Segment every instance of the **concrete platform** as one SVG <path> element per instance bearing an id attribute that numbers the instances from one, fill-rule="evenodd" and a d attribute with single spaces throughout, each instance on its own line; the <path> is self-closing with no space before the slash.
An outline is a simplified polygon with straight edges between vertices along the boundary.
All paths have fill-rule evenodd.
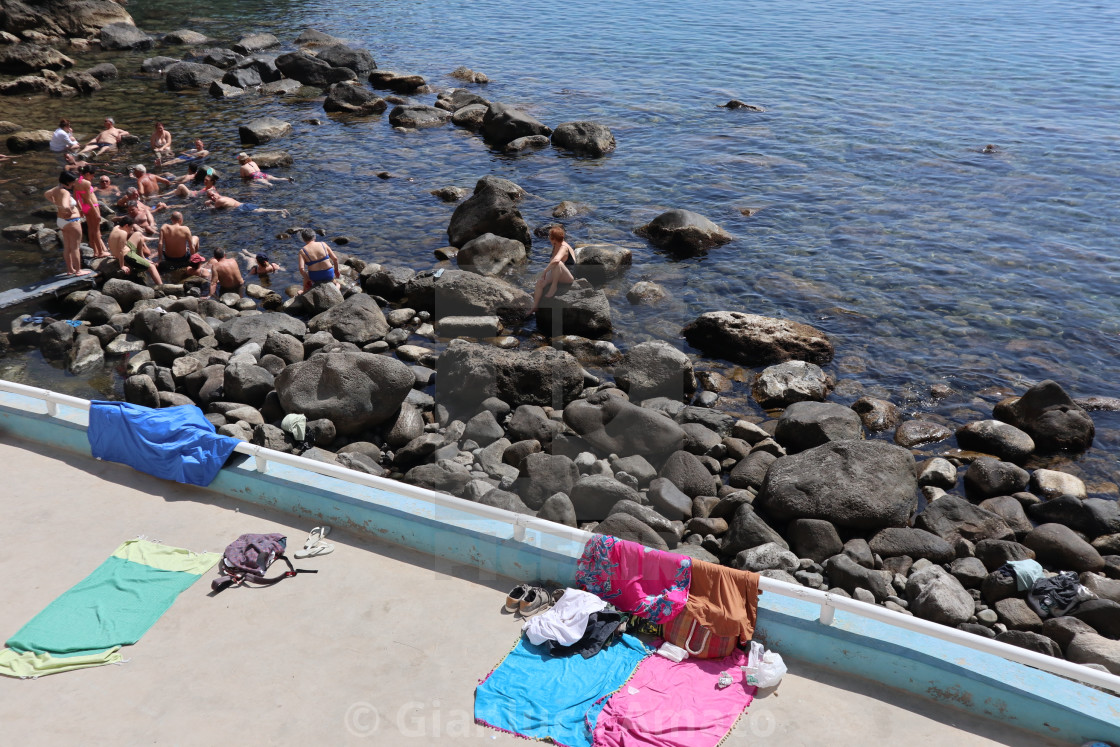
<path id="1" fill-rule="evenodd" d="M 298 565 L 321 570 L 265 589 L 231 589 L 214 598 L 208 595 L 212 572 L 184 593 L 137 645 L 121 650 L 128 663 L 23 681 L 0 678 L 0 726 L 8 739 L 25 745 L 168 743 L 182 745 L 232 743 L 406 745 L 411 744 L 522 745 L 526 742 L 473 724 L 474 685 L 505 655 L 517 638 L 520 623 L 499 611 L 511 581 L 481 575 L 474 567 L 453 567 L 413 551 L 339 532 L 330 535 L 336 552 Z M 290 517 L 202 490 L 159 480 L 124 467 L 3 438 L 0 442 L 6 485 L 0 496 L 5 603 L 0 609 L 0 637 L 6 638 L 60 594 L 87 575 L 124 540 L 139 535 L 198 551 L 219 551 L 244 532 L 282 532 L 299 548 L 309 529 Z M 1036 737 L 856 678 L 845 679 L 798 661 L 787 661 L 791 672 L 776 691 L 756 700 L 725 745 L 750 745 L 1045 744 Z"/>

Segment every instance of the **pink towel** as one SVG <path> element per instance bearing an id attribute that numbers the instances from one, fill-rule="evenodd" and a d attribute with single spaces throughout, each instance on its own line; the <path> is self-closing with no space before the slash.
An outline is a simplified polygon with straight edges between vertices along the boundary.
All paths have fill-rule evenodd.
<path id="1" fill-rule="evenodd" d="M 621 611 L 636 613 L 656 624 L 662 624 L 675 618 L 684 607 L 688 599 L 692 562 L 688 556 L 656 550 L 608 535 L 594 535 L 588 542 L 577 565 L 576 582 L 584 589 L 611 603 Z"/>
<path id="2" fill-rule="evenodd" d="M 738 649 L 725 658 L 708 660 L 690 658 L 678 663 L 660 656 L 652 656 L 643 660 L 630 680 L 608 700 L 595 724 L 593 747 L 715 747 L 726 736 L 753 698 L 757 688 L 744 685 L 744 672 L 738 667 L 747 663 L 747 655 Z M 718 689 L 717 682 L 722 671 L 728 671 L 733 681 L 729 687 Z"/>

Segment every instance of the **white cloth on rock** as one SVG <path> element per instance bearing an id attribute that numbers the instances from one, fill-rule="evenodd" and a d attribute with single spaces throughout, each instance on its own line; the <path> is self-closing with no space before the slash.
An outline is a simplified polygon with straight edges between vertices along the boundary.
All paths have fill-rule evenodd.
<path id="1" fill-rule="evenodd" d="M 537 646 L 551 639 L 564 647 L 580 641 L 586 631 L 589 615 L 602 610 L 608 605 L 603 600 L 591 593 L 569 588 L 551 609 L 526 621 L 522 628 L 531 643 Z"/>

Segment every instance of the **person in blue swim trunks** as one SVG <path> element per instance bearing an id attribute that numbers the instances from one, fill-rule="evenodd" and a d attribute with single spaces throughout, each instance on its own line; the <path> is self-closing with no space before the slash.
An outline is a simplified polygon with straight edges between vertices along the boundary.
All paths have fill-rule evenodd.
<path id="1" fill-rule="evenodd" d="M 308 291 L 316 284 L 332 282 L 339 286 L 339 269 L 337 256 L 326 242 L 318 241 L 313 230 L 304 228 L 300 233 L 300 237 L 305 242 L 299 253 L 299 269 L 304 279 L 304 288 L 302 292 Z"/>
<path id="2" fill-rule="evenodd" d="M 282 217 L 288 217 L 288 211 L 284 209 L 269 209 L 260 207 L 253 203 L 244 203 L 229 197 L 220 195 L 215 187 L 211 187 L 205 192 L 207 199 L 205 205 L 214 209 L 258 213 L 280 213 Z"/>

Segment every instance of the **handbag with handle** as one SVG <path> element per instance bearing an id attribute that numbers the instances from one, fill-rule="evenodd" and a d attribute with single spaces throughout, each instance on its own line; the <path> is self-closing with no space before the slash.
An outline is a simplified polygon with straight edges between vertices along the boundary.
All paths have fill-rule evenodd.
<path id="1" fill-rule="evenodd" d="M 664 639 L 688 652 L 690 656 L 707 659 L 722 658 L 729 655 L 738 645 L 738 636 L 719 636 L 701 624 L 688 610 L 684 610 L 671 621 L 663 625 L 662 629 Z"/>

